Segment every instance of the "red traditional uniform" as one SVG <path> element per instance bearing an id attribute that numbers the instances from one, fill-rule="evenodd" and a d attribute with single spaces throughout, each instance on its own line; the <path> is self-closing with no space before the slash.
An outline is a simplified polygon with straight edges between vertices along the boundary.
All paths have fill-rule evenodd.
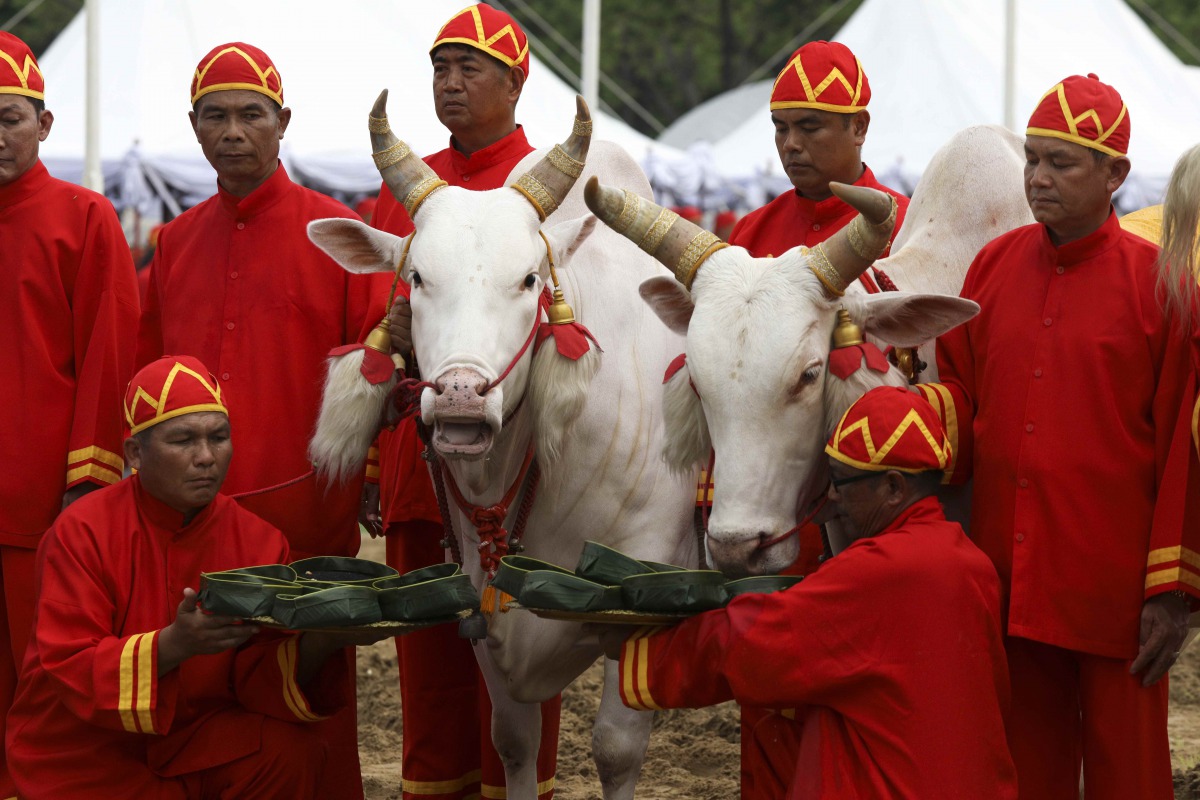
<path id="1" fill-rule="evenodd" d="M 854 113 L 867 107 L 871 94 L 868 78 L 851 50 L 838 43 L 814 42 L 798 48 L 778 76 L 772 92 L 771 108 L 811 108 L 839 113 Z M 856 218 L 859 212 L 835 195 L 816 202 L 791 189 L 764 206 L 744 216 L 733 227 L 728 243 L 745 248 L 755 258 L 778 256 L 796 246 L 814 247 L 830 238 Z M 789 726 L 772 713 L 745 709 L 742 722 L 743 798 L 767 798 L 775 795 L 758 791 L 760 785 L 770 786 L 776 781 L 757 767 L 768 762 L 792 762 L 790 750 L 795 746 L 794 738 L 777 733 Z M 799 534 L 800 551 L 788 574 L 806 575 L 816 570 L 824 548 L 818 526 L 806 525 Z M 886 192 L 897 200 L 896 230 L 901 226 L 909 201 L 908 197 L 879 183 L 865 163 L 861 174 L 854 184 Z M 697 502 L 712 502 L 712 487 L 702 488 Z M 872 292 L 877 290 L 869 276 L 862 279 Z M 782 749 L 784 756 L 774 754 Z"/>
<path id="2" fill-rule="evenodd" d="M 0 336 L 7 344 L 0 356 L 0 404 L 5 410 L 5 424 L 0 427 L 0 458 L 10 465 L 13 477 L 0 483 L 0 735 L 31 629 L 34 605 L 34 555 L 41 537 L 60 511 L 65 491 L 86 482 L 103 486 L 120 480 L 123 467 L 120 399 L 131 368 L 138 309 L 137 286 L 130 252 L 112 205 L 101 195 L 51 177 L 40 160 L 12 182 L 0 185 L 0 253 L 4 268 L 4 289 L 0 294 Z M 31 52 L 17 37 L 0 31 L 0 98 L 44 100 L 43 79 Z M 0 798 L 14 792 L 0 757 Z"/>
<path id="3" fill-rule="evenodd" d="M 1015 798 L 1017 782 L 1005 739 L 1008 687 L 1001 638 L 999 585 L 994 568 L 957 525 L 946 520 L 935 497 L 917 500 L 879 533 L 856 541 L 800 584 L 779 594 L 738 596 L 723 610 L 704 613 L 661 633 L 638 633 L 623 645 L 620 662 L 622 700 L 637 709 L 707 706 L 732 699 L 746 706 L 774 709 L 796 717 L 799 731 L 782 731 L 795 747 L 793 776 L 753 786 L 757 794 L 777 798 Z M 936 468 L 950 454 L 943 431 L 929 406 L 903 389 L 881 388 L 865 395 L 847 413 L 826 451 L 859 469 L 917 471 Z"/>
<path id="4" fill-rule="evenodd" d="M 185 587 L 197 588 L 200 572 L 288 561 L 288 545 L 278 531 L 221 494 L 186 524 L 183 515 L 151 495 L 136 476 L 73 504 L 54 524 L 39 550 L 36 625 L 11 713 L 6 748 L 21 797 L 90 800 L 99 792 L 113 797 L 174 798 L 209 796 L 214 786 L 244 798 L 310 796 L 323 760 L 323 743 L 296 723 L 318 720 L 320 713 L 346 701 L 344 661 L 332 658 L 310 685 L 319 693 L 308 696 L 297 684 L 297 638 L 261 635 L 238 649 L 191 658 L 159 675 L 159 633 L 173 622 Z M 186 413 L 226 411 L 216 382 L 194 358 L 165 358 L 138 373 L 126 396 L 126 416 L 134 432 Z"/>
<path id="5" fill-rule="evenodd" d="M 491 742 L 491 703 L 469 642 L 458 638 L 455 629 L 443 625 L 396 638 L 403 709 L 403 796 L 408 800 L 458 800 L 475 796 L 504 796 L 504 771 Z M 388 564 L 403 572 L 445 561 L 441 517 L 427 467 L 420 457 L 423 447 L 412 419 L 379 436 L 378 469 Z M 501 188 L 519 161 L 534 150 L 519 125 L 512 133 L 468 156 L 451 146 L 423 160 L 449 185 L 479 191 Z M 522 68 L 528 75 L 528 43 L 518 24 L 509 16 L 482 3 L 463 10 L 443 27 L 430 51 L 445 43 L 476 47 L 510 67 Z M 553 794 L 558 734 L 559 700 L 542 704 L 543 732 L 538 762 L 538 797 L 547 798 Z M 404 237 L 414 229 L 406 210 L 383 185 L 372 223 L 373 227 Z M 407 295 L 408 287 L 400 284 L 400 291 Z"/>
<path id="6" fill-rule="evenodd" d="M 1000 237 L 982 249 L 969 270 L 961 295 L 980 303 L 981 314 L 938 340 L 940 383 L 920 387 L 947 423 L 956 450 L 955 483 L 974 477 L 971 534 L 996 566 L 1006 593 L 1007 641 L 1014 695 L 1011 737 L 1024 797 L 1059 797 L 1076 787 L 1082 750 L 1089 797 L 1170 797 L 1173 790 L 1166 729 L 1167 680 L 1145 689 L 1127 670 L 1139 647 L 1140 612 L 1147 597 L 1179 589 L 1195 595 L 1200 583 L 1200 525 L 1186 508 L 1189 451 L 1190 369 L 1187 339 L 1163 316 L 1155 294 L 1157 247 L 1121 228 L 1112 213 L 1100 228 L 1081 239 L 1055 247 L 1044 224 L 1025 226 Z M 1098 98 L 1064 91 L 1062 83 L 1050 92 L 1030 123 L 1030 135 L 1045 135 L 1057 114 L 1058 137 L 1084 144 L 1100 136 L 1105 152 L 1124 153 L 1129 121 L 1119 96 L 1107 86 Z M 1100 81 L 1076 77 L 1063 84 L 1096 91 Z"/>
<path id="7" fill-rule="evenodd" d="M 305 480 L 239 501 L 285 533 L 295 559 L 318 555 L 354 556 L 361 543 L 357 515 L 362 479 L 327 487 L 312 477 L 307 448 L 320 405 L 327 353 L 335 347 L 360 339 L 366 324 L 373 282 L 367 277 L 350 275 L 308 240 L 305 225 L 313 219 L 354 216 L 342 203 L 293 183 L 281 163 L 262 185 L 242 199 L 218 185 L 218 194 L 180 215 L 162 229 L 151 268 L 150 287 L 139 330 L 136 363 L 140 366 L 166 353 L 187 353 L 209 365 L 229 391 L 235 457 L 222 491 L 231 495 L 267 489 L 307 475 Z M 198 66 L 192 89 L 193 99 L 215 88 L 249 88 L 282 102 L 278 73 L 261 50 L 237 43 L 216 48 Z M 357 757 L 356 710 L 353 703 L 323 726 L 339 754 L 331 754 L 329 787 L 356 797 L 361 780 Z"/>

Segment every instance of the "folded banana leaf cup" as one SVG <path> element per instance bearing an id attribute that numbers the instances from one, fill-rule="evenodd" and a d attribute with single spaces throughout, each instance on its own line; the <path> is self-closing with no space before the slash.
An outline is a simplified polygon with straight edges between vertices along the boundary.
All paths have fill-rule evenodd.
<path id="1" fill-rule="evenodd" d="M 275 598 L 270 615 L 283 626 L 295 629 L 318 628 L 336 628 L 372 624 L 382 619 L 378 590 L 368 585 L 340 585 L 327 588 L 301 587 L 301 593 L 278 594 Z M 303 593 L 304 588 L 316 590 Z"/>
<path id="2" fill-rule="evenodd" d="M 291 564 L 301 582 L 323 584 L 329 587 L 347 585 L 361 585 L 370 586 L 373 582 L 382 578 L 395 577 L 399 574 L 396 570 L 384 564 L 364 559 L 327 556 L 302 559 Z"/>
<path id="3" fill-rule="evenodd" d="M 530 608 L 554 609 L 572 611 L 597 611 L 619 609 L 622 603 L 621 587 L 617 586 L 607 586 L 570 573 L 545 570 L 536 570 L 528 573 L 524 580 L 518 599 L 521 605 Z"/>
<path id="4" fill-rule="evenodd" d="M 222 572 L 201 573 L 198 601 L 205 611 L 215 614 L 245 618 L 270 614 L 277 594 L 296 592 L 299 588 L 294 571 L 286 565 L 265 565 Z"/>
<path id="5" fill-rule="evenodd" d="M 448 576 L 436 577 L 406 585 L 378 589 L 378 603 L 383 619 L 396 621 L 411 622 L 451 617 L 463 611 L 479 608 L 480 600 L 469 576 L 460 572 Z"/>
<path id="6" fill-rule="evenodd" d="M 373 587 L 380 590 L 400 588 L 436 579 L 447 578 L 457 575 L 463 574 L 460 566 L 453 563 L 440 563 L 401 574 L 377 579 L 372 583 Z"/>
<path id="7" fill-rule="evenodd" d="M 700 612 L 721 607 L 729 600 L 725 588 L 725 576 L 718 571 L 706 570 L 676 570 L 670 572 L 650 573 L 628 577 L 620 584 L 625 609 L 648 612 Z"/>
<path id="8" fill-rule="evenodd" d="M 569 570 L 551 563 L 524 556 L 510 555 L 502 558 L 491 583 L 496 589 L 516 598 L 520 597 L 523 584 L 528 574 L 533 571 L 548 571 L 566 574 L 572 574 Z"/>
<path id="9" fill-rule="evenodd" d="M 648 569 L 646 564 L 614 549 L 593 541 L 586 541 L 575 570 L 577 575 L 590 581 L 608 586 L 618 586 L 624 578 L 650 571 L 660 571 L 653 569 Z"/>
<path id="10" fill-rule="evenodd" d="M 731 598 L 742 594 L 759 593 L 771 593 L 785 590 L 801 582 L 804 576 L 772 575 L 762 575 L 749 577 L 728 581 L 725 585 L 726 591 Z"/>

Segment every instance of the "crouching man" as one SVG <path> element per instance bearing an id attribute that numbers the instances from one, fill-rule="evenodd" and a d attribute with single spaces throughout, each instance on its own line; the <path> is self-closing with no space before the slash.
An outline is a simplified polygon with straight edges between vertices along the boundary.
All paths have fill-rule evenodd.
<path id="1" fill-rule="evenodd" d="M 47 533 L 39 549 L 35 624 L 9 720 L 6 747 L 17 789 L 24 800 L 111 797 L 143 798 L 311 798 L 322 769 L 326 745 L 306 726 L 344 704 L 346 659 L 328 657 L 356 639 L 346 634 L 281 635 L 198 609 L 196 590 L 201 572 L 288 561 L 288 545 L 280 532 L 218 492 L 231 460 L 230 420 L 216 380 L 197 359 L 181 356 L 158 359 L 138 372 L 125 394 L 125 413 L 132 435 L 124 443 L 125 461 L 139 472 L 68 507 Z"/>
<path id="2" fill-rule="evenodd" d="M 701 614 L 665 631 L 641 631 L 627 638 L 616 632 L 600 632 L 608 654 L 620 658 L 622 700 L 633 709 L 706 706 L 732 699 L 749 706 L 780 709 L 800 725 L 791 774 L 781 776 L 770 796 L 791 798 L 1016 798 L 1015 773 L 1004 733 L 1010 686 L 1001 642 L 999 581 L 990 561 L 967 539 L 959 525 L 947 521 L 934 494 L 950 455 L 950 445 L 935 412 L 923 398 L 902 388 L 880 387 L 864 395 L 846 412 L 829 441 L 830 501 L 836 505 L 843 536 L 830 539 L 836 556 L 799 584 L 779 593 L 739 595 L 726 608 Z"/>

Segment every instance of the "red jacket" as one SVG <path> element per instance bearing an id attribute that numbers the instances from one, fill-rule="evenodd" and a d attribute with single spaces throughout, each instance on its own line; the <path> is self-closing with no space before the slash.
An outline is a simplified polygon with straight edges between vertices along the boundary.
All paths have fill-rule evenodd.
<path id="1" fill-rule="evenodd" d="M 955 483 L 974 477 L 971 536 L 995 564 L 1006 592 L 1008 633 L 1066 648 L 1112 658 L 1133 659 L 1138 647 L 1140 610 L 1146 597 L 1176 588 L 1200 594 L 1200 520 L 1187 507 L 1188 481 L 1196 482 L 1189 418 L 1195 390 L 1188 340 L 1162 314 L 1156 294 L 1156 246 L 1121 229 L 1113 213 L 1102 227 L 1080 240 L 1055 248 L 1042 224 L 1028 225 L 997 238 L 978 254 L 968 273 L 961 295 L 980 303 L 981 314 L 938 340 L 939 384 L 922 385 L 922 391 L 944 418 L 956 455 L 952 476 Z"/>
<path id="2" fill-rule="evenodd" d="M 241 200 L 220 188 L 217 195 L 184 213 L 162 229 L 151 268 L 150 287 L 139 333 L 136 363 L 140 366 L 168 353 L 197 356 L 220 380 L 232 422 L 235 456 L 222 491 L 234 494 L 272 487 L 303 475 L 312 468 L 306 451 L 317 417 L 325 376 L 327 352 L 335 347 L 360 340 L 367 321 L 372 279 L 349 274 L 308 240 L 305 225 L 313 219 L 355 216 L 339 202 L 293 183 L 281 164 L 262 186 Z M 361 482 L 329 488 L 310 478 L 292 486 L 243 500 L 243 505 L 284 531 L 297 558 L 313 555 L 354 555 L 360 546 L 357 513 Z"/>
<path id="3" fill-rule="evenodd" d="M 638 709 L 705 706 L 729 700 L 756 707 L 794 708 L 803 725 L 795 773 L 786 798 L 921 798 L 1016 798 L 1016 778 L 1005 737 L 1004 720 L 1009 700 L 1009 684 L 1001 634 L 999 588 L 994 568 L 955 524 L 946 521 L 936 498 L 926 498 L 910 506 L 884 531 L 853 544 L 799 584 L 781 593 L 736 597 L 725 609 L 701 614 L 667 630 L 637 634 L 625 643 L 620 660 L 621 695 L 626 705 Z"/>
<path id="4" fill-rule="evenodd" d="M 122 797 L 122 762 L 137 761 L 165 778 L 220 765 L 259 751 L 261 725 L 248 724 L 246 714 L 237 715 L 235 725 L 223 712 L 234 708 L 293 722 L 316 721 L 348 700 L 345 660 L 333 657 L 308 685 L 317 694 L 307 695 L 296 682 L 296 637 L 261 634 L 239 649 L 193 658 L 158 677 L 158 634 L 174 620 L 184 587 L 198 589 L 200 572 L 289 561 L 287 543 L 278 531 L 221 494 L 186 527 L 181 527 L 182 516 L 146 493 L 135 476 L 74 503 L 58 519 L 43 541 L 38 560 L 38 603 L 33 634 L 8 722 L 6 749 L 8 764 L 22 796 L 90 800 L 101 786 L 106 796 Z"/>
<path id="5" fill-rule="evenodd" d="M 0 545 L 34 548 L 60 510 L 65 489 L 87 481 L 106 486 L 122 478 L 124 422 L 120 404 L 130 376 L 138 310 L 138 290 L 130 252 L 114 210 L 106 198 L 84 188 L 52 178 L 40 160 L 22 176 L 0 188 L 0 260 L 3 264 L 4 290 L 0 292 L 0 339 L 6 343 L 0 354 L 0 404 L 5 410 L 5 422 L 0 428 L 0 454 L 13 476 L 0 483 Z"/>
<path id="6" fill-rule="evenodd" d="M 381 489 L 381 509 L 384 523 L 424 520 L 440 523 L 441 519 L 427 466 L 419 457 L 423 447 L 412 420 L 405 420 L 393 431 L 384 431 L 379 438 L 378 446 L 380 451 L 372 454 L 379 462 L 378 472 Z M 501 188 L 517 163 L 535 149 L 527 141 L 522 127 L 518 126 L 512 133 L 468 157 L 451 146 L 425 159 L 426 163 L 449 185 L 479 191 Z M 372 224 L 378 229 L 400 236 L 407 236 L 414 228 L 403 205 L 394 199 L 385 184 L 382 188 Z M 408 287 L 401 283 L 400 290 L 407 296 Z M 387 275 L 388 287 L 393 276 Z"/>

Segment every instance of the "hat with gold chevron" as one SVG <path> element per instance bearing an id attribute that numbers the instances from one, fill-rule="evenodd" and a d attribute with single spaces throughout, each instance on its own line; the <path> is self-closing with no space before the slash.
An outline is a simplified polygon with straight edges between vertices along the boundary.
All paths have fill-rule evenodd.
<path id="1" fill-rule="evenodd" d="M 194 106 L 198 99 L 211 92 L 227 90 L 249 90 L 265 95 L 282 107 L 284 103 L 281 76 L 270 58 L 258 48 L 241 42 L 232 42 L 217 46 L 201 59 L 195 71 L 191 84 L 191 102 Z"/>
<path id="2" fill-rule="evenodd" d="M 825 449 L 830 457 L 853 468 L 866 471 L 896 470 L 909 473 L 946 469 L 952 459 L 951 446 L 941 422 L 933 408 L 922 396 L 901 387 L 885 386 L 872 389 L 852 404 L 838 424 Z"/>
<path id="3" fill-rule="evenodd" d="M 1050 89 L 1040 100 L 1028 123 L 1027 135 L 1052 137 L 1075 143 L 1114 156 L 1124 156 L 1128 151 L 1131 126 L 1128 111 L 1119 93 L 1112 87 L 1101 82 L 1095 74 L 1089 74 L 1085 77 L 1077 75 L 1066 78 Z"/>
<path id="4" fill-rule="evenodd" d="M 809 108 L 839 113 L 855 113 L 866 108 L 871 96 L 870 86 L 861 64 L 849 48 L 837 42 L 816 41 L 808 43 L 796 50 L 776 79 L 771 93 L 770 110 Z"/>
<path id="5" fill-rule="evenodd" d="M 190 413 L 213 411 L 228 415 L 217 380 L 199 360 L 190 356 L 165 356 L 140 369 L 128 386 L 124 402 L 125 417 L 131 434 L 135 434 L 167 420 Z"/>
<path id="6" fill-rule="evenodd" d="M 461 44 L 479 49 L 510 67 L 518 67 L 528 78 L 529 72 L 529 44 L 524 32 L 513 18 L 485 3 L 479 3 L 464 9 L 453 16 L 438 33 L 430 50 L 431 55 L 439 47 L 446 44 Z"/>
<path id="7" fill-rule="evenodd" d="M 24 41 L 10 33 L 0 31 L 0 94 L 14 94 L 23 95 L 38 100 L 44 100 L 44 78 L 31 49 Z"/>

